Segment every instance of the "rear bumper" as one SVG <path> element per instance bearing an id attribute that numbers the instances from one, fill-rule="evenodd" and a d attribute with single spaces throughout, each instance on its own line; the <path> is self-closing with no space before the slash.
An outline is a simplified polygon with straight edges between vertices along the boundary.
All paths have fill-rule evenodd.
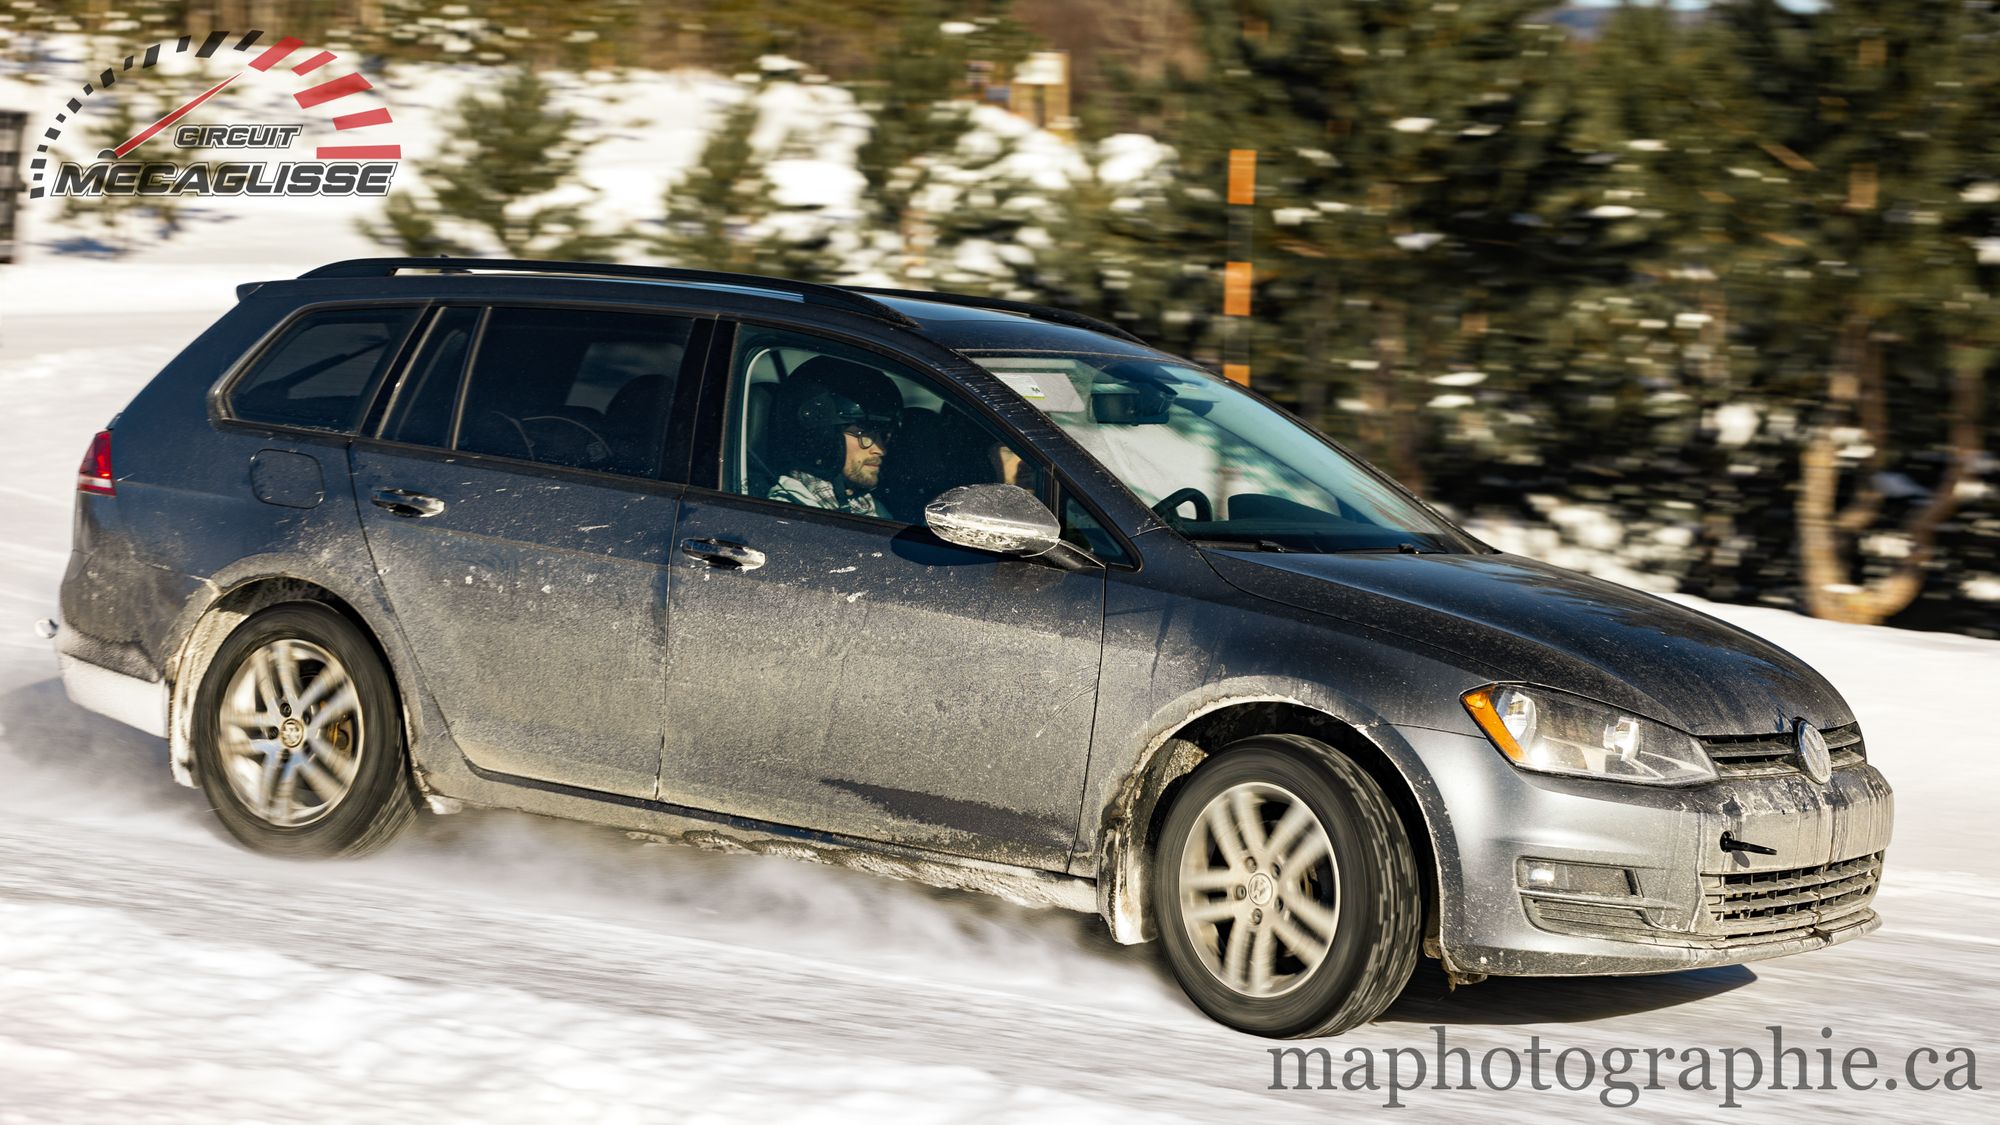
<path id="1" fill-rule="evenodd" d="M 1517 770 L 1480 738 L 1444 732 L 1398 728 L 1431 769 L 1442 819 L 1433 821 L 1440 869 L 1442 951 L 1451 967 L 1466 973 L 1525 976 L 1642 974 L 1747 962 L 1827 947 L 1870 933 L 1881 924 L 1872 906 L 1892 828 L 1893 796 L 1881 774 L 1865 763 L 1837 770 L 1824 786 L 1799 775 L 1728 780 L 1679 790 L 1531 774 Z M 1722 848 L 1724 835 L 1777 853 L 1766 855 Z"/>
<path id="2" fill-rule="evenodd" d="M 150 681 L 88 661 L 63 649 L 63 637 L 60 631 L 56 638 L 58 663 L 65 692 L 74 704 L 163 739 L 168 735 L 168 688 L 165 680 Z"/>

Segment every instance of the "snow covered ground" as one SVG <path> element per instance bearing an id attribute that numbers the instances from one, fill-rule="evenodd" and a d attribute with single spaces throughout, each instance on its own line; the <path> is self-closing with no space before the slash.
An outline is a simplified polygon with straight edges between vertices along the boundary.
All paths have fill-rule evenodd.
<path id="1" fill-rule="evenodd" d="M 73 474 L 89 438 L 168 357 L 228 305 L 236 282 L 290 274 L 331 258 L 370 253 L 343 205 L 263 202 L 203 206 L 189 235 L 116 261 L 53 251 L 70 230 L 29 209 L 27 260 L 0 270 L 0 830 L 0 1121 L 354 1121 L 437 1116 L 452 1120 L 1323 1120 L 1381 1104 L 1384 1093 L 1272 1089 L 1268 1045 L 1212 1025 L 1183 1001 L 1149 949 L 1115 947 L 1096 921 L 765 858 L 739 858 L 640 846 L 615 833 L 500 813 L 431 819 L 387 854 L 344 866 L 282 863 L 246 854 L 220 838 L 197 793 L 170 784 L 162 744 L 70 706 L 31 622 L 53 613 L 69 537 Z M 1494 981 L 1454 992 L 1426 969 L 1385 1019 L 1330 1043 L 1336 1049 L 1431 1048 L 1436 1024 L 1476 1057 L 1490 1048 L 1724 1047 L 1769 1044 L 1768 1024 L 1783 1024 L 1792 1043 L 1870 1048 L 1889 1061 L 1918 1048 L 1969 1047 L 1991 1065 L 2000 1021 L 2000 863 L 1992 800 L 2000 770 L 1980 707 L 2000 685 L 2000 643 L 1827 624 L 1770 610 L 1704 606 L 1795 651 L 1829 675 L 1854 704 L 1900 803 L 1878 935 L 1830 951 L 1749 967 L 1626 980 Z M 1742 1101 L 1760 1119 L 1817 1119 L 1848 1109 L 1882 1120 L 1995 1119 L 1984 1094 L 1757 1090 Z M 1417 1091 L 1402 1096 L 1418 1119 L 1479 1115 L 1519 1121 L 1600 1109 L 1600 1089 L 1536 1091 Z M 1646 1117 L 1713 1117 L 1719 1093 L 1670 1089 L 1639 1094 Z M 662 83 L 641 116 L 668 123 L 700 118 Z"/>

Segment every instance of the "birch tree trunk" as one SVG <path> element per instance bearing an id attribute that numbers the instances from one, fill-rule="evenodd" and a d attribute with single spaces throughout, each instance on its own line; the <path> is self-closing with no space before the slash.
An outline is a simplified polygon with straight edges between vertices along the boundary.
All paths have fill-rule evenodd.
<path id="1" fill-rule="evenodd" d="M 1796 518 L 1807 609 L 1816 617 L 1858 624 L 1878 624 L 1910 605 L 1922 591 L 1924 569 L 1934 552 L 1938 528 L 1957 509 L 1959 489 L 1983 452 L 1983 381 L 1990 356 L 1983 348 L 1951 348 L 1952 379 L 1947 468 L 1924 503 L 1905 520 L 1901 529 L 1910 541 L 1909 550 L 1894 569 L 1865 583 L 1854 582 L 1853 548 L 1861 535 L 1875 527 L 1885 500 L 1874 478 L 1886 462 L 1889 433 L 1881 349 L 1865 319 L 1853 316 L 1844 327 L 1829 385 L 1830 416 L 1808 431 L 1800 455 L 1800 490 Z M 1846 509 L 1836 510 L 1841 475 L 1837 430 L 1856 420 L 1870 450 L 1858 471 L 1865 474 Z"/>

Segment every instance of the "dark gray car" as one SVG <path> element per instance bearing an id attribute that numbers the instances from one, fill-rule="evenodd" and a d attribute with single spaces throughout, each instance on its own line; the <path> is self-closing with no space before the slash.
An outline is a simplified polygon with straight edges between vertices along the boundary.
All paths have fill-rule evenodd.
<path id="1" fill-rule="evenodd" d="M 351 855 L 383 844 L 421 808 L 502 807 L 585 820 L 711 847 L 787 854 L 1101 914 L 1121 943 L 1155 939 L 1196 1005 L 1230 1026 L 1275 1037 L 1335 1033 L 1379 1015 L 1427 954 L 1459 982 L 1487 976 L 1658 972 L 1807 951 L 1872 931 L 1892 802 L 1846 703 L 1814 670 L 1775 646 L 1685 607 L 1489 548 L 1260 397 L 1087 317 L 1008 302 L 639 267 L 373 258 L 251 286 L 97 437 L 83 466 L 57 646 L 72 699 L 170 740 L 176 779 L 203 788 L 229 832 L 259 851 Z"/>

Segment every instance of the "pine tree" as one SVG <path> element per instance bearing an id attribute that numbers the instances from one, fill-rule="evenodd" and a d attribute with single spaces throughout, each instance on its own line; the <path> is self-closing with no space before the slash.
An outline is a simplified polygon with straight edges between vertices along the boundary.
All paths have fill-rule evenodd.
<path id="1" fill-rule="evenodd" d="M 1205 253 L 1212 238 L 1190 242 L 1193 225 L 1180 205 L 1186 196 L 1174 152 L 1141 135 L 1111 136 L 1079 156 L 1080 171 L 1064 189 L 1027 196 L 1040 204 L 1030 209 L 1014 209 L 1011 227 L 987 232 L 1013 252 L 1005 256 L 1006 275 L 980 286 L 993 295 L 1072 309 L 1124 327 L 1163 349 L 1213 364 L 1219 293 L 1213 254 Z M 1110 175 L 1114 159 L 1130 160 L 1135 146 L 1158 161 L 1136 177 L 1129 170 Z"/>
<path id="2" fill-rule="evenodd" d="M 941 171 L 954 165 L 966 172 L 957 150 L 970 129 L 970 104 L 957 98 L 965 88 L 969 63 L 977 58 L 1005 74 L 1026 55 L 1030 40 L 1023 30 L 1005 16 L 1005 3 L 992 5 L 998 13 L 946 27 L 958 5 L 932 0 L 902 0 L 895 24 L 897 39 L 866 79 L 851 86 L 871 119 L 870 139 L 857 152 L 857 166 L 866 179 L 869 217 L 876 229 L 889 235 L 898 249 L 886 266 L 899 282 L 922 284 L 937 272 L 933 260 L 950 261 L 956 238 L 991 236 L 1008 226 L 1001 197 L 1017 186 L 989 182 L 973 193 L 946 188 L 934 193 Z M 986 153 L 983 165 L 997 169 L 1006 153 Z M 967 205 L 969 195 L 982 195 L 986 202 Z M 970 177 L 959 175 L 959 187 Z"/>
<path id="3" fill-rule="evenodd" d="M 652 252 L 676 264 L 779 274 L 804 280 L 862 280 L 920 287 L 948 278 L 955 286 L 975 292 L 1004 281 L 1004 270 L 966 272 L 958 262 L 996 253 L 1019 257 L 1010 247 L 1015 236 L 1032 224 L 1037 185 L 1009 172 L 1012 141 L 991 149 L 968 146 L 975 107 L 960 98 L 970 61 L 976 58 L 1009 68 L 1026 51 L 1025 33 L 1001 14 L 948 22 L 954 6 L 937 0 L 883 0 L 897 40 L 863 79 L 846 86 L 868 119 L 868 137 L 854 154 L 864 184 L 854 216 L 783 204 L 767 171 L 771 161 L 796 157 L 821 160 L 819 136 L 773 135 L 758 106 L 772 93 L 799 79 L 790 60 L 760 59 L 764 73 L 744 101 L 723 115 L 693 167 L 666 190 L 663 230 L 649 242 Z M 983 143 L 1001 136 L 989 128 L 978 134 Z M 1003 2 L 987 6 L 1004 14 Z"/>
<path id="4" fill-rule="evenodd" d="M 1707 236 L 1727 246 L 1730 288 L 1763 312 L 1754 330 L 1766 381 L 1798 420 L 1796 525 L 1803 604 L 1817 616 L 1877 623 L 1909 605 L 1920 593 L 1940 535 L 1983 456 L 1989 433 L 1981 415 L 1996 342 L 1994 301 L 1966 231 L 1980 225 L 1964 185 L 1994 172 L 1990 130 L 1992 18 L 1950 1 L 1837 0 L 1814 14 L 1790 12 L 1767 0 L 1749 0 L 1721 11 L 1742 111 L 1725 133 L 1734 153 L 1727 180 L 1710 184 L 1712 205 L 1702 216 Z"/>
<path id="5" fill-rule="evenodd" d="M 1458 444 L 1491 440 L 1491 412 L 1468 411 L 1461 404 L 1524 395 L 1522 369 L 1543 357 L 1546 318 L 1558 295 L 1579 284 L 1621 281 L 1648 234 L 1622 225 L 1604 208 L 1605 170 L 1581 142 L 1581 100 L 1562 33 L 1531 19 L 1547 7 L 1536 0 L 1472 0 L 1452 6 L 1397 0 L 1361 5 L 1330 5 L 1308 0 L 1191 0 L 1207 64 L 1200 74 L 1174 72 L 1144 92 L 1178 153 L 1175 181 L 1158 206 L 1125 218 L 1124 249 L 1164 251 L 1141 275 L 1172 286 L 1204 273 L 1209 296 L 1196 309 L 1219 305 L 1219 266 L 1230 253 L 1224 191 L 1230 149 L 1258 151 L 1257 200 L 1250 254 L 1258 279 L 1247 336 L 1255 384 L 1384 461 L 1393 473 L 1421 489 L 1438 432 Z M 1200 317 L 1207 340 L 1189 341 L 1196 356 L 1215 357 L 1217 320 Z M 1438 377 L 1471 387 L 1439 393 Z"/>
<path id="6" fill-rule="evenodd" d="M 458 101 L 444 131 L 451 138 L 434 159 L 417 163 L 428 190 L 425 194 L 395 193 L 386 204 L 383 224 L 363 222 L 360 228 L 371 237 L 414 255 L 475 254 L 490 246 L 511 257 L 589 259 L 608 255 L 616 240 L 590 229 L 583 202 L 554 202 L 546 197 L 555 192 L 595 194 L 577 179 L 579 158 L 588 143 L 578 135 L 578 115 L 551 106 L 552 88 L 529 69 L 517 69 L 499 83 L 493 98 L 470 92 Z"/>
<path id="7" fill-rule="evenodd" d="M 739 102 L 722 111 L 696 162 L 664 191 L 661 230 L 646 241 L 649 251 L 671 264 L 694 268 L 769 274 L 808 281 L 833 281 L 851 273 L 863 233 L 852 228 L 851 216 L 831 212 L 822 201 L 786 203 L 768 172 L 773 160 L 818 158 L 819 135 L 808 125 L 768 118 L 767 101 L 790 106 L 802 85 L 800 67 L 790 60 L 765 59 L 765 71 Z"/>
<path id="8" fill-rule="evenodd" d="M 1537 365 L 1544 375 L 1520 410 L 1535 419 L 1543 474 L 1501 473 L 1515 493 L 1557 493 L 1610 508 L 1631 549 L 1645 553 L 1648 571 L 1674 577 L 1681 588 L 1713 597 L 1745 599 L 1789 570 L 1787 534 L 1768 509 L 1784 496 L 1783 452 L 1767 433 L 1744 430 L 1735 420 L 1758 372 L 1736 361 L 1736 309 L 1726 284 L 1727 248 L 1708 235 L 1702 220 L 1717 181 L 1735 158 L 1730 144 L 1718 140 L 1735 116 L 1719 22 L 1661 6 L 1626 6 L 1614 12 L 1582 53 L 1578 69 L 1584 110 L 1583 141 L 1606 166 L 1601 214 L 1635 237 L 1632 275 L 1564 293 L 1549 311 L 1550 343 Z M 1746 537 L 1771 540 L 1765 549 L 1744 550 Z"/>
<path id="9" fill-rule="evenodd" d="M 748 98 L 723 113 L 694 164 L 665 192 L 663 230 L 650 240 L 650 249 L 673 265 L 748 273 L 755 265 L 756 249 L 740 233 L 768 210 L 769 185 L 750 141 L 760 115 L 754 98 Z"/>

